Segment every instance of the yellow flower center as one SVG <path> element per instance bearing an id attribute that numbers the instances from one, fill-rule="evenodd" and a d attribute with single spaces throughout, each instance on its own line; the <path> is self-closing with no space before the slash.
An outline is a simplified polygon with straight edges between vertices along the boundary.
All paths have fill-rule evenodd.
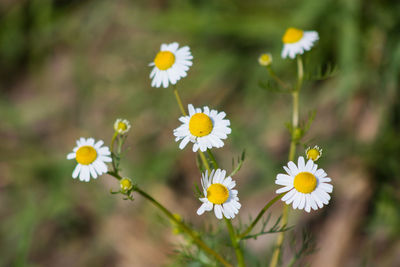
<path id="1" fill-rule="evenodd" d="M 170 68 L 175 62 L 175 56 L 172 52 L 168 51 L 159 51 L 154 60 L 154 62 L 157 68 L 161 70 L 166 70 Z"/>
<path id="2" fill-rule="evenodd" d="M 267 66 L 270 65 L 271 61 L 272 63 L 272 58 L 270 54 L 265 54 L 267 53 L 263 54 L 259 57 L 259 64 L 263 66 Z"/>
<path id="3" fill-rule="evenodd" d="M 225 203 L 229 196 L 229 192 L 227 188 L 223 185 L 219 183 L 215 183 L 217 184 L 212 184 L 207 190 L 207 198 L 211 203 L 216 204 L 220 204 Z"/>
<path id="4" fill-rule="evenodd" d="M 317 183 L 317 181 L 316 177 L 312 174 L 308 172 L 302 172 L 298 174 L 297 174 L 294 179 L 294 186 L 297 191 L 302 193 L 307 194 L 313 192 L 316 187 Z"/>
<path id="5" fill-rule="evenodd" d="M 211 121 L 210 117 L 203 113 L 195 113 L 191 118 L 189 122 L 189 130 L 194 136 L 199 137 L 205 136 L 211 133 L 213 126 L 212 119 Z"/>
<path id="6" fill-rule="evenodd" d="M 127 129 L 127 125 L 123 122 L 122 121 L 118 123 L 117 130 L 120 131 L 126 131 Z"/>
<path id="7" fill-rule="evenodd" d="M 88 165 L 94 161 L 95 161 L 97 157 L 97 153 L 95 149 L 91 146 L 83 146 L 79 148 L 76 153 L 76 161 L 79 163 L 83 165 Z"/>
<path id="8" fill-rule="evenodd" d="M 313 159 L 311 160 L 316 161 L 320 156 L 320 152 L 316 149 L 314 148 L 307 151 L 307 159 Z"/>
<path id="9" fill-rule="evenodd" d="M 299 41 L 303 36 L 303 32 L 304 33 L 302 30 L 294 28 L 293 29 L 292 27 L 287 29 L 282 39 L 283 43 L 287 44 L 291 43 L 295 43 Z"/>

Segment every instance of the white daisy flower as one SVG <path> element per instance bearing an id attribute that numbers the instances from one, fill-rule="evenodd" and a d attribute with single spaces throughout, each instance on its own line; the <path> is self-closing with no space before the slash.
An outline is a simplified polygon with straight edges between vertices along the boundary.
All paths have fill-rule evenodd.
<path id="1" fill-rule="evenodd" d="M 186 46 L 179 48 L 179 44 L 176 42 L 169 44 L 162 44 L 160 51 L 156 56 L 153 62 L 150 63 L 149 66 L 154 66 L 150 74 L 150 78 L 153 79 L 151 85 L 153 87 L 160 87 L 162 83 L 164 89 L 168 87 L 170 83 L 174 85 L 178 81 L 182 78 L 186 76 L 190 66 L 192 66 L 192 61 L 193 57 L 191 54 L 190 48 Z"/>
<path id="2" fill-rule="evenodd" d="M 177 142 L 182 140 L 178 148 L 183 149 L 189 142 L 189 141 L 194 143 L 193 148 L 193 152 L 195 152 L 199 149 L 204 152 L 207 148 L 211 149 L 213 147 L 219 148 L 224 146 L 224 142 L 221 140 L 227 138 L 227 134 L 231 134 L 230 123 L 229 119 L 224 119 L 227 113 L 223 112 L 219 112 L 215 110 L 210 110 L 207 106 L 203 107 L 203 112 L 201 108 L 194 108 L 192 104 L 188 105 L 189 116 L 183 116 L 178 119 L 183 123 L 181 126 L 174 130 L 175 140 Z"/>
<path id="3" fill-rule="evenodd" d="M 114 124 L 114 130 L 120 134 L 124 134 L 128 132 L 130 130 L 131 126 L 130 122 L 128 120 L 124 119 L 117 119 Z"/>
<path id="4" fill-rule="evenodd" d="M 282 58 L 287 58 L 288 56 L 293 59 L 298 55 L 304 54 L 304 51 L 309 51 L 313 46 L 315 41 L 319 40 L 319 34 L 315 31 L 304 31 L 299 29 L 293 28 L 288 28 L 285 33 L 282 39 L 284 46 L 281 54 Z"/>
<path id="5" fill-rule="evenodd" d="M 81 138 L 76 142 L 77 146 L 73 150 L 73 152 L 67 155 L 67 160 L 76 159 L 78 164 L 72 174 L 72 176 L 75 180 L 79 174 L 79 180 L 89 182 L 90 177 L 96 179 L 98 175 L 103 175 L 101 174 L 107 173 L 108 168 L 105 162 L 111 162 L 112 160 L 110 156 L 111 154 L 107 146 L 101 146 L 105 143 L 100 139 L 96 144 L 93 138 L 84 139 L 86 138 Z"/>
<path id="6" fill-rule="evenodd" d="M 238 212 L 241 207 L 238 196 L 238 191 L 233 189 L 237 183 L 229 176 L 225 178 L 226 172 L 225 170 L 218 169 L 212 171 L 209 177 L 208 175 L 208 171 L 202 174 L 201 184 L 202 184 L 204 194 L 204 198 L 198 199 L 203 203 L 197 211 L 197 215 L 202 215 L 206 211 L 211 211 L 214 206 L 214 211 L 215 215 L 218 219 L 222 219 L 224 215 L 228 219 L 233 219 Z"/>
<path id="7" fill-rule="evenodd" d="M 277 194 L 288 192 L 281 199 L 288 204 L 292 203 L 294 209 L 305 209 L 308 213 L 312 209 L 316 210 L 328 204 L 331 197 L 328 193 L 333 192 L 333 186 L 328 183 L 332 180 L 327 175 L 323 169 L 317 169 L 318 165 L 314 163 L 311 159 L 305 163 L 304 157 L 299 157 L 297 166 L 291 160 L 288 164 L 288 167 L 283 167 L 288 174 L 278 174 L 275 183 L 284 186 L 276 191 Z"/>
<path id="8" fill-rule="evenodd" d="M 322 156 L 322 152 L 323 150 L 317 145 L 313 147 L 315 148 L 308 147 L 305 152 L 307 160 L 308 159 L 312 159 L 310 160 L 316 161 Z"/>

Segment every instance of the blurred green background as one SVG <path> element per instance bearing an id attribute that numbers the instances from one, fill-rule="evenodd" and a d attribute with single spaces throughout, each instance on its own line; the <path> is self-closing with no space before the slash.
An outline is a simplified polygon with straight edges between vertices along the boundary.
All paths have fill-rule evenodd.
<path id="1" fill-rule="evenodd" d="M 133 126 L 127 142 L 128 151 L 122 165 L 125 173 L 167 206 L 198 226 L 216 222 L 212 214 L 197 217 L 198 200 L 193 197 L 193 185 L 200 179 L 193 152 L 188 148 L 180 152 L 171 131 L 178 126 L 179 111 L 171 89 L 150 88 L 148 63 L 152 61 L 161 43 L 177 42 L 191 47 L 195 62 L 188 74 L 178 85 L 184 102 L 226 111 L 233 130 L 224 148 L 215 151 L 221 166 L 230 171 L 232 159 L 246 149 L 247 155 L 243 168 L 236 176 L 242 207 L 240 214 L 244 221 L 259 210 L 275 194 L 274 178 L 288 158 L 289 135 L 284 125 L 290 118 L 291 97 L 262 89 L 258 83 L 269 80 L 266 71 L 256 63 L 260 52 L 271 52 L 274 59 L 273 67 L 282 78 L 292 81 L 296 74 L 295 61 L 280 59 L 281 38 L 286 28 L 291 26 L 319 32 L 320 41 L 305 57 L 305 68 L 309 77 L 331 65 L 337 65 L 339 72 L 324 81 L 307 80 L 301 93 L 301 118 L 305 120 L 309 111 L 317 110 L 316 120 L 304 140 L 311 145 L 318 144 L 325 150 L 319 164 L 332 177 L 334 188 L 333 199 L 327 208 L 310 213 L 291 211 L 290 223 L 298 230 L 307 229 L 315 235 L 318 251 L 303 261 L 313 266 L 400 266 L 400 100 L 399 96 L 400 44 L 400 3 L 396 0 L 328 0 L 324 1 L 198 0 L 81 1 L 71 0 L 2 0 L 0 4 L 0 178 L 0 266 L 188 266 L 177 259 L 174 251 L 182 240 L 171 232 L 168 221 L 160 219 L 160 214 L 140 197 L 132 203 L 108 192 L 119 185 L 107 174 L 87 184 L 71 179 L 74 163 L 65 159 L 79 136 L 102 139 L 109 144 L 114 120 L 119 117 L 129 119 Z M 269 235 L 250 242 L 248 256 L 260 259 L 254 266 L 264 266 L 268 260 L 265 256 L 276 236 Z M 283 255 L 283 265 L 287 264 L 294 252 L 287 248 Z M 279 215 L 280 204 L 272 211 Z M 304 153 L 300 146 L 298 156 Z"/>

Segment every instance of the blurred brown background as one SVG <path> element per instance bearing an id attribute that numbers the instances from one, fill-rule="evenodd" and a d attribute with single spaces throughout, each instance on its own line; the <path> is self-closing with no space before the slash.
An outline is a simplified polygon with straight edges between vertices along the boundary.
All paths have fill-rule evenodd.
<path id="1" fill-rule="evenodd" d="M 197 216 L 198 201 L 193 195 L 193 186 L 200 178 L 194 155 L 189 148 L 180 152 L 171 131 L 178 126 L 179 111 L 170 89 L 150 88 L 148 63 L 152 61 L 161 44 L 175 41 L 191 47 L 195 62 L 187 77 L 178 84 L 184 102 L 226 111 L 233 130 L 224 148 L 214 151 L 221 166 L 230 171 L 232 159 L 246 149 L 247 155 L 243 168 L 236 176 L 242 207 L 240 214 L 244 223 L 275 195 L 274 179 L 287 159 L 289 135 L 284 125 L 290 118 L 291 96 L 269 92 L 258 85 L 268 80 L 267 72 L 256 63 L 260 52 L 272 52 L 276 72 L 289 82 L 296 75 L 295 62 L 280 59 L 281 37 L 288 26 L 319 31 L 320 41 L 305 57 L 305 66 L 308 77 L 337 64 L 339 72 L 324 81 L 307 80 L 301 93 L 301 115 L 304 121 L 309 111 L 317 110 L 316 120 L 304 140 L 310 145 L 319 144 L 325 153 L 318 163 L 332 177 L 334 188 L 333 198 L 329 206 L 310 214 L 298 211 L 291 211 L 290 223 L 297 226 L 287 235 L 297 235 L 303 228 L 314 234 L 318 251 L 297 264 L 316 266 L 400 266 L 400 106 L 399 95 L 400 43 L 400 4 L 397 0 L 369 1 L 346 0 L 304 1 L 172 0 L 129 1 L 5 0 L 0 2 L 0 175 L 0 266 L 199 266 L 194 263 L 180 260 L 175 252 L 183 238 L 172 233 L 169 223 L 148 203 L 138 196 L 132 203 L 108 192 L 118 189 L 118 183 L 106 175 L 87 184 L 70 178 L 75 164 L 65 158 L 80 136 L 102 139 L 109 144 L 114 120 L 119 117 L 129 119 L 133 125 L 127 143 L 128 150 L 122 165 L 124 173 L 172 210 L 199 227 L 216 223 L 213 214 Z M 267 235 L 250 242 L 246 255 L 250 266 L 265 266 L 276 235 Z M 287 264 L 294 253 L 288 244 L 283 256 L 283 265 Z M 280 214 L 280 204 L 274 207 L 273 214 Z"/>

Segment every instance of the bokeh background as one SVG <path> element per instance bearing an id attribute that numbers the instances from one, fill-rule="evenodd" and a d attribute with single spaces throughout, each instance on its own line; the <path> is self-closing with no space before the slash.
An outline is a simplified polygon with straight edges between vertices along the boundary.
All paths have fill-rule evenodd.
<path id="1" fill-rule="evenodd" d="M 0 8 L 0 266 L 187 266 L 187 262 L 179 260 L 175 251 L 183 240 L 171 231 L 170 224 L 148 203 L 138 196 L 133 203 L 109 192 L 118 188 L 117 182 L 107 175 L 85 184 L 70 177 L 75 164 L 65 158 L 79 136 L 106 140 L 109 145 L 114 120 L 119 117 L 130 119 L 133 125 L 127 141 L 128 150 L 122 164 L 124 173 L 185 219 L 200 227 L 216 221 L 212 214 L 197 216 L 198 200 L 193 197 L 193 185 L 200 179 L 193 154 L 189 148 L 180 152 L 171 131 L 178 126 L 179 111 L 171 89 L 150 88 L 148 63 L 152 61 L 161 44 L 175 41 L 191 47 L 195 62 L 187 77 L 178 84 L 184 102 L 226 111 L 234 129 L 224 148 L 214 151 L 223 168 L 230 170 L 232 159 L 246 149 L 246 160 L 242 169 L 236 176 L 242 204 L 240 214 L 244 222 L 274 196 L 274 178 L 288 158 L 289 135 L 284 125 L 290 118 L 291 96 L 262 89 L 258 83 L 269 80 L 266 71 L 256 63 L 260 52 L 272 52 L 276 72 L 284 79 L 292 81 L 296 74 L 295 61 L 280 59 L 281 37 L 288 26 L 319 31 L 320 40 L 315 48 L 305 56 L 305 67 L 309 78 L 331 66 L 338 66 L 336 74 L 323 81 L 307 80 L 301 93 L 301 116 L 304 121 L 310 111 L 317 110 L 316 120 L 304 140 L 310 145 L 319 144 L 325 151 L 319 163 L 334 181 L 333 199 L 327 208 L 311 213 L 291 211 L 290 224 L 295 224 L 294 234 L 304 229 L 313 233 L 318 250 L 302 261 L 313 266 L 400 266 L 400 109 L 399 92 L 400 48 L 400 3 L 396 0 L 324 0 L 273 0 L 269 1 L 209 0 L 95 0 L 2 0 Z M 248 258 L 259 258 L 252 266 L 265 266 L 276 235 L 267 235 L 249 243 Z M 284 266 L 291 258 L 293 253 L 287 245 L 283 257 Z M 280 204 L 274 206 L 273 213 L 280 214 Z M 299 156 L 304 149 L 299 146 Z"/>

